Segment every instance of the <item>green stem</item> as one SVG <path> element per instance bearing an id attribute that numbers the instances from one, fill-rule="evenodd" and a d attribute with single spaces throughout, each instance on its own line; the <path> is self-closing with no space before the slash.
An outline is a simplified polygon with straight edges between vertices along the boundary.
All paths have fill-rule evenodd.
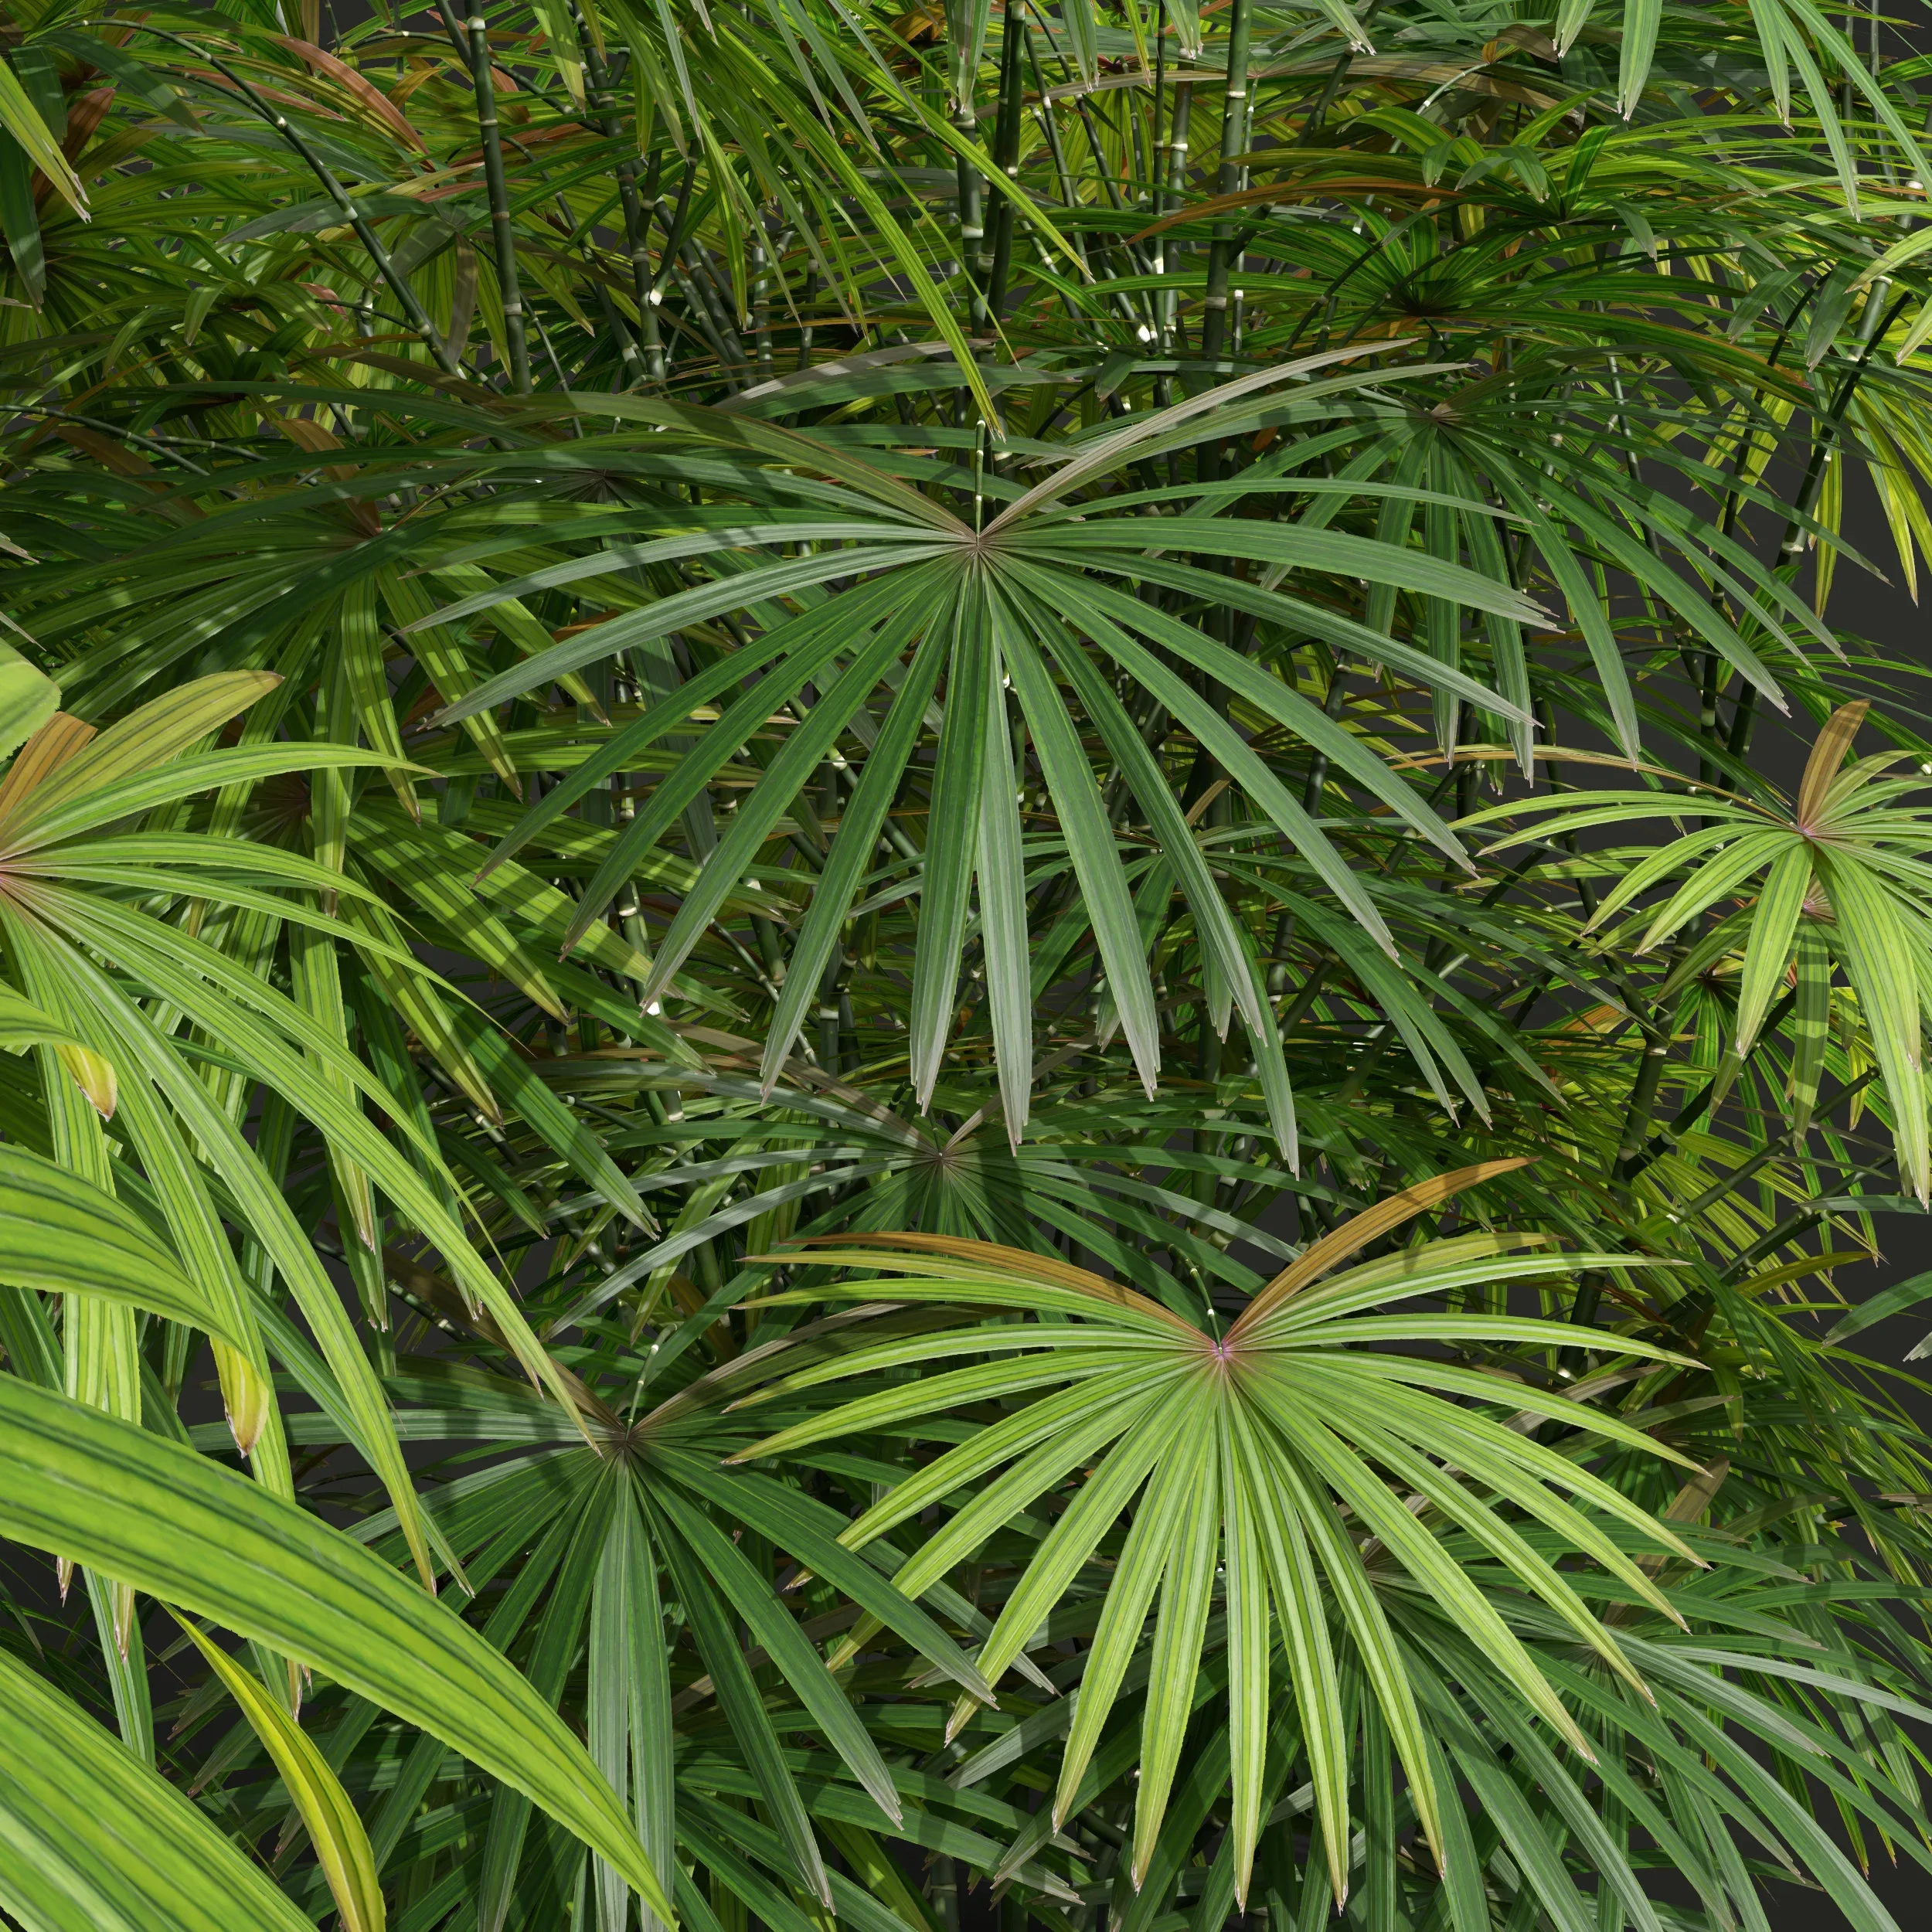
<path id="1" fill-rule="evenodd" d="M 1679 1137 L 1696 1123 L 1708 1110 L 1716 1092 L 1717 1083 L 1714 1077 L 1682 1107 L 1668 1124 L 1651 1137 L 1630 1168 L 1631 1178 L 1665 1153 L 1675 1149 Z M 1796 1001 L 1795 990 L 1787 992 L 1770 1012 L 1760 1028 L 1752 1053 L 1764 1039 L 1774 1035 Z M 1740 1065 L 1748 1063 L 1752 1054 L 1747 1054 Z"/>
<path id="2" fill-rule="evenodd" d="M 665 375 L 663 350 L 652 291 L 648 248 L 649 213 L 638 186 L 638 161 L 630 155 L 617 167 L 617 182 L 634 291 L 645 347 L 645 372 L 651 381 L 662 383 Z M 584 56 L 587 89 L 600 133 L 614 142 L 622 138 L 609 69 L 594 40 L 577 0 L 570 0 L 570 11 Z M 620 332 L 620 347 L 628 377 L 637 352 Z"/>
<path id="3" fill-rule="evenodd" d="M 1191 82 L 1177 82 L 1168 147 L 1169 164 L 1168 194 L 1172 206 L 1179 207 L 1185 193 L 1193 90 Z M 1179 317 L 1178 292 L 1170 287 L 1160 296 L 1159 352 L 1165 358 L 1185 352 L 1185 330 Z M 1168 231 L 1156 240 L 1160 252 L 1155 258 L 1155 272 L 1165 275 L 1173 268 L 1185 247 Z M 1172 398 L 1164 376 L 1159 401 L 1164 407 Z"/>
<path id="4" fill-rule="evenodd" d="M 1023 114 L 1022 61 L 1027 36 L 1019 0 L 1011 0 L 1005 15 L 1002 36 L 999 100 L 994 146 L 994 163 L 1009 179 L 1017 178 L 1020 133 Z M 988 304 L 992 318 L 996 323 L 1005 308 L 1009 281 L 1015 214 L 1011 197 L 1002 193 L 994 214 Z"/>
<path id="5" fill-rule="evenodd" d="M 985 232 L 981 183 L 978 169 L 963 155 L 955 164 L 961 273 L 968 284 L 969 333 L 976 336 L 988 333 L 990 319 L 981 265 Z M 964 141 L 971 143 L 977 136 L 977 117 L 969 92 L 963 93 L 954 116 L 954 126 Z M 965 84 L 969 90 L 972 77 L 968 75 Z"/>
<path id="6" fill-rule="evenodd" d="M 468 22 L 470 62 L 483 155 L 512 384 L 517 394 L 530 394 L 532 385 L 513 228 L 504 169 L 495 86 L 487 41 L 488 24 L 481 16 L 472 16 Z"/>
<path id="7" fill-rule="evenodd" d="M 1249 122 L 1250 46 L 1252 0 L 1233 0 L 1227 56 L 1227 85 L 1223 124 L 1220 163 L 1216 184 L 1216 195 L 1224 197 L 1237 191 L 1243 172 L 1240 158 L 1247 151 Z M 1226 343 L 1230 274 L 1235 257 L 1235 223 L 1226 219 L 1216 223 L 1210 250 L 1202 327 L 1202 356 L 1211 363 L 1221 359 Z"/>

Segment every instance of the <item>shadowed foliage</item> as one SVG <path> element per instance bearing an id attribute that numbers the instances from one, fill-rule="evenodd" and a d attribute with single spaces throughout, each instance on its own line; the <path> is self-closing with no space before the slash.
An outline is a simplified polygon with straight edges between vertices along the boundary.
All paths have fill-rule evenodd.
<path id="1" fill-rule="evenodd" d="M 0 1914 L 27 1932 L 1767 1932 L 1775 1887 L 1813 1923 L 1893 1932 L 1873 1861 L 1927 1866 L 1932 1463 L 1914 1372 L 1868 1345 L 1932 1275 L 1869 1292 L 1860 1270 L 1927 1207 L 1932 744 L 1923 673 L 1848 628 L 1849 581 L 1917 587 L 1932 539 L 1930 66 L 1883 18 L 1789 0 L 544 0 L 341 18 L 316 0 L 148 7 L 0 5 Z"/>

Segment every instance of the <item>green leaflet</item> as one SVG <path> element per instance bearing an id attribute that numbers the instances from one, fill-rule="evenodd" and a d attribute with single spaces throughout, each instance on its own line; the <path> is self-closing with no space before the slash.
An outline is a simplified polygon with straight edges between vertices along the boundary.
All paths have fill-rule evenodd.
<path id="1" fill-rule="evenodd" d="M 247 1339 L 227 1308 L 195 1283 L 136 1215 L 85 1178 L 12 1147 L 0 1145 L 0 1281 L 44 1291 L 75 1293 L 115 1301 L 206 1329 L 238 1349 Z"/>
<path id="2" fill-rule="evenodd" d="M 98 734 L 15 805 L 9 817 L 9 830 L 31 833 L 62 807 L 169 763 L 212 731 L 253 704 L 281 681 L 272 673 L 223 674 L 197 681 L 150 702 Z"/>
<path id="3" fill-rule="evenodd" d="M 617 1867 L 662 1918 L 672 1916 L 628 1820 L 574 1738 L 504 1658 L 432 1599 L 347 1538 L 247 1481 L 130 1425 L 9 1377 L 0 1379 L 0 1527 L 33 1547 L 61 1549 L 175 1606 L 206 1615 L 308 1664 L 441 1739 L 542 1806 Z"/>
<path id="4" fill-rule="evenodd" d="M 48 180 L 70 207 L 86 219 L 87 198 L 81 184 L 15 72 L 4 62 L 0 62 L 0 126 Z"/>
<path id="5" fill-rule="evenodd" d="M 594 1585 L 589 1631 L 589 1749 L 620 1799 L 630 1789 L 634 1826 L 655 1870 L 675 1869 L 672 1712 L 656 1555 L 650 1546 L 647 1522 L 635 1498 L 627 1492 L 617 1502 Z M 623 1932 L 628 1893 L 623 1872 L 600 1859 L 597 1866 L 598 1910 L 606 1932 Z M 652 1932 L 651 1908 L 647 1904 L 645 1932 Z"/>
<path id="6" fill-rule="evenodd" d="M 950 616 L 947 725 L 940 736 L 933 784 L 930 831 L 925 850 L 921 906 L 914 963 L 910 1058 L 920 1104 L 929 1099 L 953 1021 L 959 964 L 965 930 L 988 747 L 986 723 L 998 673 L 992 597 L 982 579 L 976 575 L 962 587 Z"/>
<path id="7" fill-rule="evenodd" d="M 311 1921 L 186 1798 L 49 1685 L 9 1655 L 0 1653 L 0 1700 L 12 1743 L 0 1768 L 0 1903 L 32 1932 L 228 1932 L 243 1923 L 271 1932 L 302 1932 Z"/>
<path id="8" fill-rule="evenodd" d="M 1192 1692 L 1218 1566 L 1224 1505 L 1220 1491 L 1220 1463 L 1211 1418 L 1196 1415 L 1178 1447 L 1189 1468 L 1189 1479 L 1162 1587 L 1149 1662 L 1149 1691 L 1142 1726 L 1141 1787 L 1137 1797 L 1133 1863 L 1136 1877 L 1144 1878 L 1154 1854 L 1179 1764 L 1192 1702 Z"/>
<path id="9" fill-rule="evenodd" d="M 0 756 L 14 750 L 46 723 L 59 705 L 60 695 L 58 687 L 9 645 L 0 644 Z M 0 197 L 5 196 L 4 162 L 0 162 Z M 12 240 L 12 216 L 8 222 L 10 240 L 18 254 L 19 242 Z"/>
<path id="10" fill-rule="evenodd" d="M 383 1932 L 386 1915 L 369 1843 L 350 1800 L 314 1742 L 262 1683 L 189 1622 L 182 1626 L 261 1738 L 309 1829 L 346 1932 Z"/>

